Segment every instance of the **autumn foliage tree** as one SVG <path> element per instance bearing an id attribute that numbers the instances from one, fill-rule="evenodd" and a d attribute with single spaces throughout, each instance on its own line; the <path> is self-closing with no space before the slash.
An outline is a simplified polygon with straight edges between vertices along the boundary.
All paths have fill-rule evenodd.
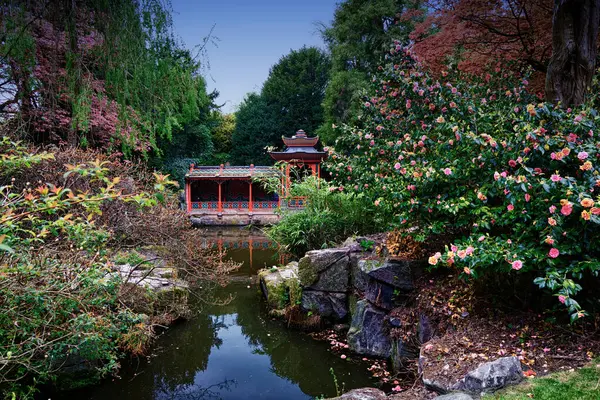
<path id="1" fill-rule="evenodd" d="M 450 64 L 466 72 L 478 74 L 491 67 L 511 69 L 515 72 L 532 71 L 532 84 L 530 89 L 541 96 L 545 89 L 546 100 L 567 106 L 582 105 L 595 73 L 598 42 L 598 26 L 600 19 L 600 2 L 596 0 L 558 0 L 554 2 L 547 0 L 518 0 L 498 1 L 476 0 L 433 0 L 428 3 L 430 11 L 427 17 L 411 34 L 415 51 L 423 62 L 434 70 L 440 71 Z"/>
<path id="2" fill-rule="evenodd" d="M 415 51 L 423 62 L 434 71 L 440 71 L 450 62 L 462 71 L 478 74 L 502 61 L 502 68 L 507 68 L 506 61 L 512 61 L 511 69 L 516 70 L 530 68 L 535 72 L 533 80 L 534 90 L 542 91 L 545 74 L 552 51 L 552 3 L 547 0 L 518 0 L 498 1 L 476 0 L 435 0 L 428 3 L 430 12 L 422 23 L 418 24 L 411 34 Z"/>

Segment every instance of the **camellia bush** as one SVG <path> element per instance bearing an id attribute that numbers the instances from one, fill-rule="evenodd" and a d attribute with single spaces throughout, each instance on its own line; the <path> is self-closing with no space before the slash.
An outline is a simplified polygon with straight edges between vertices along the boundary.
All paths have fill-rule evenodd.
<path id="1" fill-rule="evenodd" d="M 600 268 L 600 196 L 598 114 L 593 107 L 594 99 L 580 108 L 571 109 L 545 103 L 527 92 L 527 79 L 502 72 L 502 65 L 482 76 L 463 79 L 459 71 L 451 71 L 434 78 L 426 72 L 408 49 L 395 44 L 386 58 L 386 63 L 373 78 L 371 96 L 364 100 L 360 126 L 340 126 L 339 140 L 329 150 L 329 168 L 340 190 L 365 194 L 386 215 L 394 215 L 391 225 L 421 241 L 447 236 L 446 251 L 432 254 L 428 262 L 433 266 L 454 268 L 465 277 L 502 276 L 526 274 L 535 276 L 535 282 L 540 288 L 551 291 L 570 312 L 573 321 L 587 314 L 576 299 L 587 277 L 596 277 Z"/>

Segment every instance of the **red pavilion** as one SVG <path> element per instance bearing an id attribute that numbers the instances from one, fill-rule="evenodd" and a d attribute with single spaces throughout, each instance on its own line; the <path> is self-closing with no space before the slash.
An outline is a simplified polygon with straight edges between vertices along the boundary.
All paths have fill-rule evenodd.
<path id="1" fill-rule="evenodd" d="M 279 216 L 276 212 L 279 208 L 292 209 L 303 208 L 305 199 L 288 195 L 293 171 L 298 172 L 302 176 L 309 174 L 320 177 L 322 160 L 326 157 L 326 152 L 315 150 L 319 137 L 309 138 L 302 129 L 290 138 L 282 138 L 286 148 L 283 152 L 268 152 L 274 160 L 283 162 L 285 166 L 281 169 L 269 166 L 196 166 L 192 164 L 185 178 L 185 198 L 186 210 L 195 223 L 202 225 L 231 225 L 268 224 L 277 222 Z M 253 179 L 263 176 L 280 177 L 281 181 L 279 193 L 268 193 Z"/>

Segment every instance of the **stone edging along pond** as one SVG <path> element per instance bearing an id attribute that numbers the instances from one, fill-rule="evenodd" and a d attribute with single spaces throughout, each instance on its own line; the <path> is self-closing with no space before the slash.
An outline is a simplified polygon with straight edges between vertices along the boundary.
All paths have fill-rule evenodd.
<path id="1" fill-rule="evenodd" d="M 481 365 L 458 381 L 447 383 L 437 377 L 427 369 L 428 358 L 423 345 L 434 337 L 428 315 L 419 312 L 416 341 L 405 342 L 393 334 L 394 329 L 402 327 L 402 322 L 391 310 L 411 306 L 411 294 L 415 289 L 414 280 L 423 273 L 424 265 L 422 261 L 401 260 L 388 257 L 380 257 L 372 250 L 361 245 L 367 238 L 348 239 L 341 247 L 307 252 L 298 262 L 291 262 L 283 267 L 262 270 L 259 274 L 261 288 L 273 315 L 285 316 L 289 324 L 312 329 L 319 329 L 329 325 L 351 321 L 347 333 L 347 340 L 350 350 L 359 355 L 390 360 L 394 373 L 401 372 L 403 363 L 418 359 L 419 373 L 426 388 L 441 395 L 465 392 L 463 398 L 497 390 L 511 384 L 519 383 L 524 377 L 519 360 L 515 357 L 504 357 Z M 341 397 L 345 399 L 361 398 L 360 392 L 352 391 Z M 378 392 L 385 397 L 383 392 L 371 389 L 371 396 Z M 360 397 L 351 397 L 353 392 Z"/>

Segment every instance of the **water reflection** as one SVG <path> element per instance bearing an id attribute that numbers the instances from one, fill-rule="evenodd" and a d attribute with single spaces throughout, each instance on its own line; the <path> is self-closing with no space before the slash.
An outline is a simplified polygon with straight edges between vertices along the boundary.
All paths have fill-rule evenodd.
<path id="1" fill-rule="evenodd" d="M 320 395 L 333 396 L 337 393 L 329 369 L 333 367 L 339 383 L 348 389 L 370 385 L 371 381 L 365 365 L 352 364 L 329 352 L 327 343 L 319 342 L 300 332 L 287 329 L 281 321 L 275 321 L 269 318 L 257 284 L 246 277 L 253 272 L 247 268 L 240 273 L 247 278 L 235 281 L 219 293 L 220 298 L 235 297 L 229 304 L 204 306 L 202 312 L 193 319 L 170 329 L 159 341 L 150 363 L 145 361 L 133 362 L 123 368 L 121 379 L 106 383 L 81 392 L 65 394 L 65 398 L 85 398 L 101 400 L 132 399 L 178 399 L 222 399 L 227 400 L 250 399 L 309 399 Z M 275 253 L 272 248 L 253 253 L 253 267 L 262 263 L 270 264 Z M 245 254 L 230 253 L 230 256 L 249 257 Z"/>

